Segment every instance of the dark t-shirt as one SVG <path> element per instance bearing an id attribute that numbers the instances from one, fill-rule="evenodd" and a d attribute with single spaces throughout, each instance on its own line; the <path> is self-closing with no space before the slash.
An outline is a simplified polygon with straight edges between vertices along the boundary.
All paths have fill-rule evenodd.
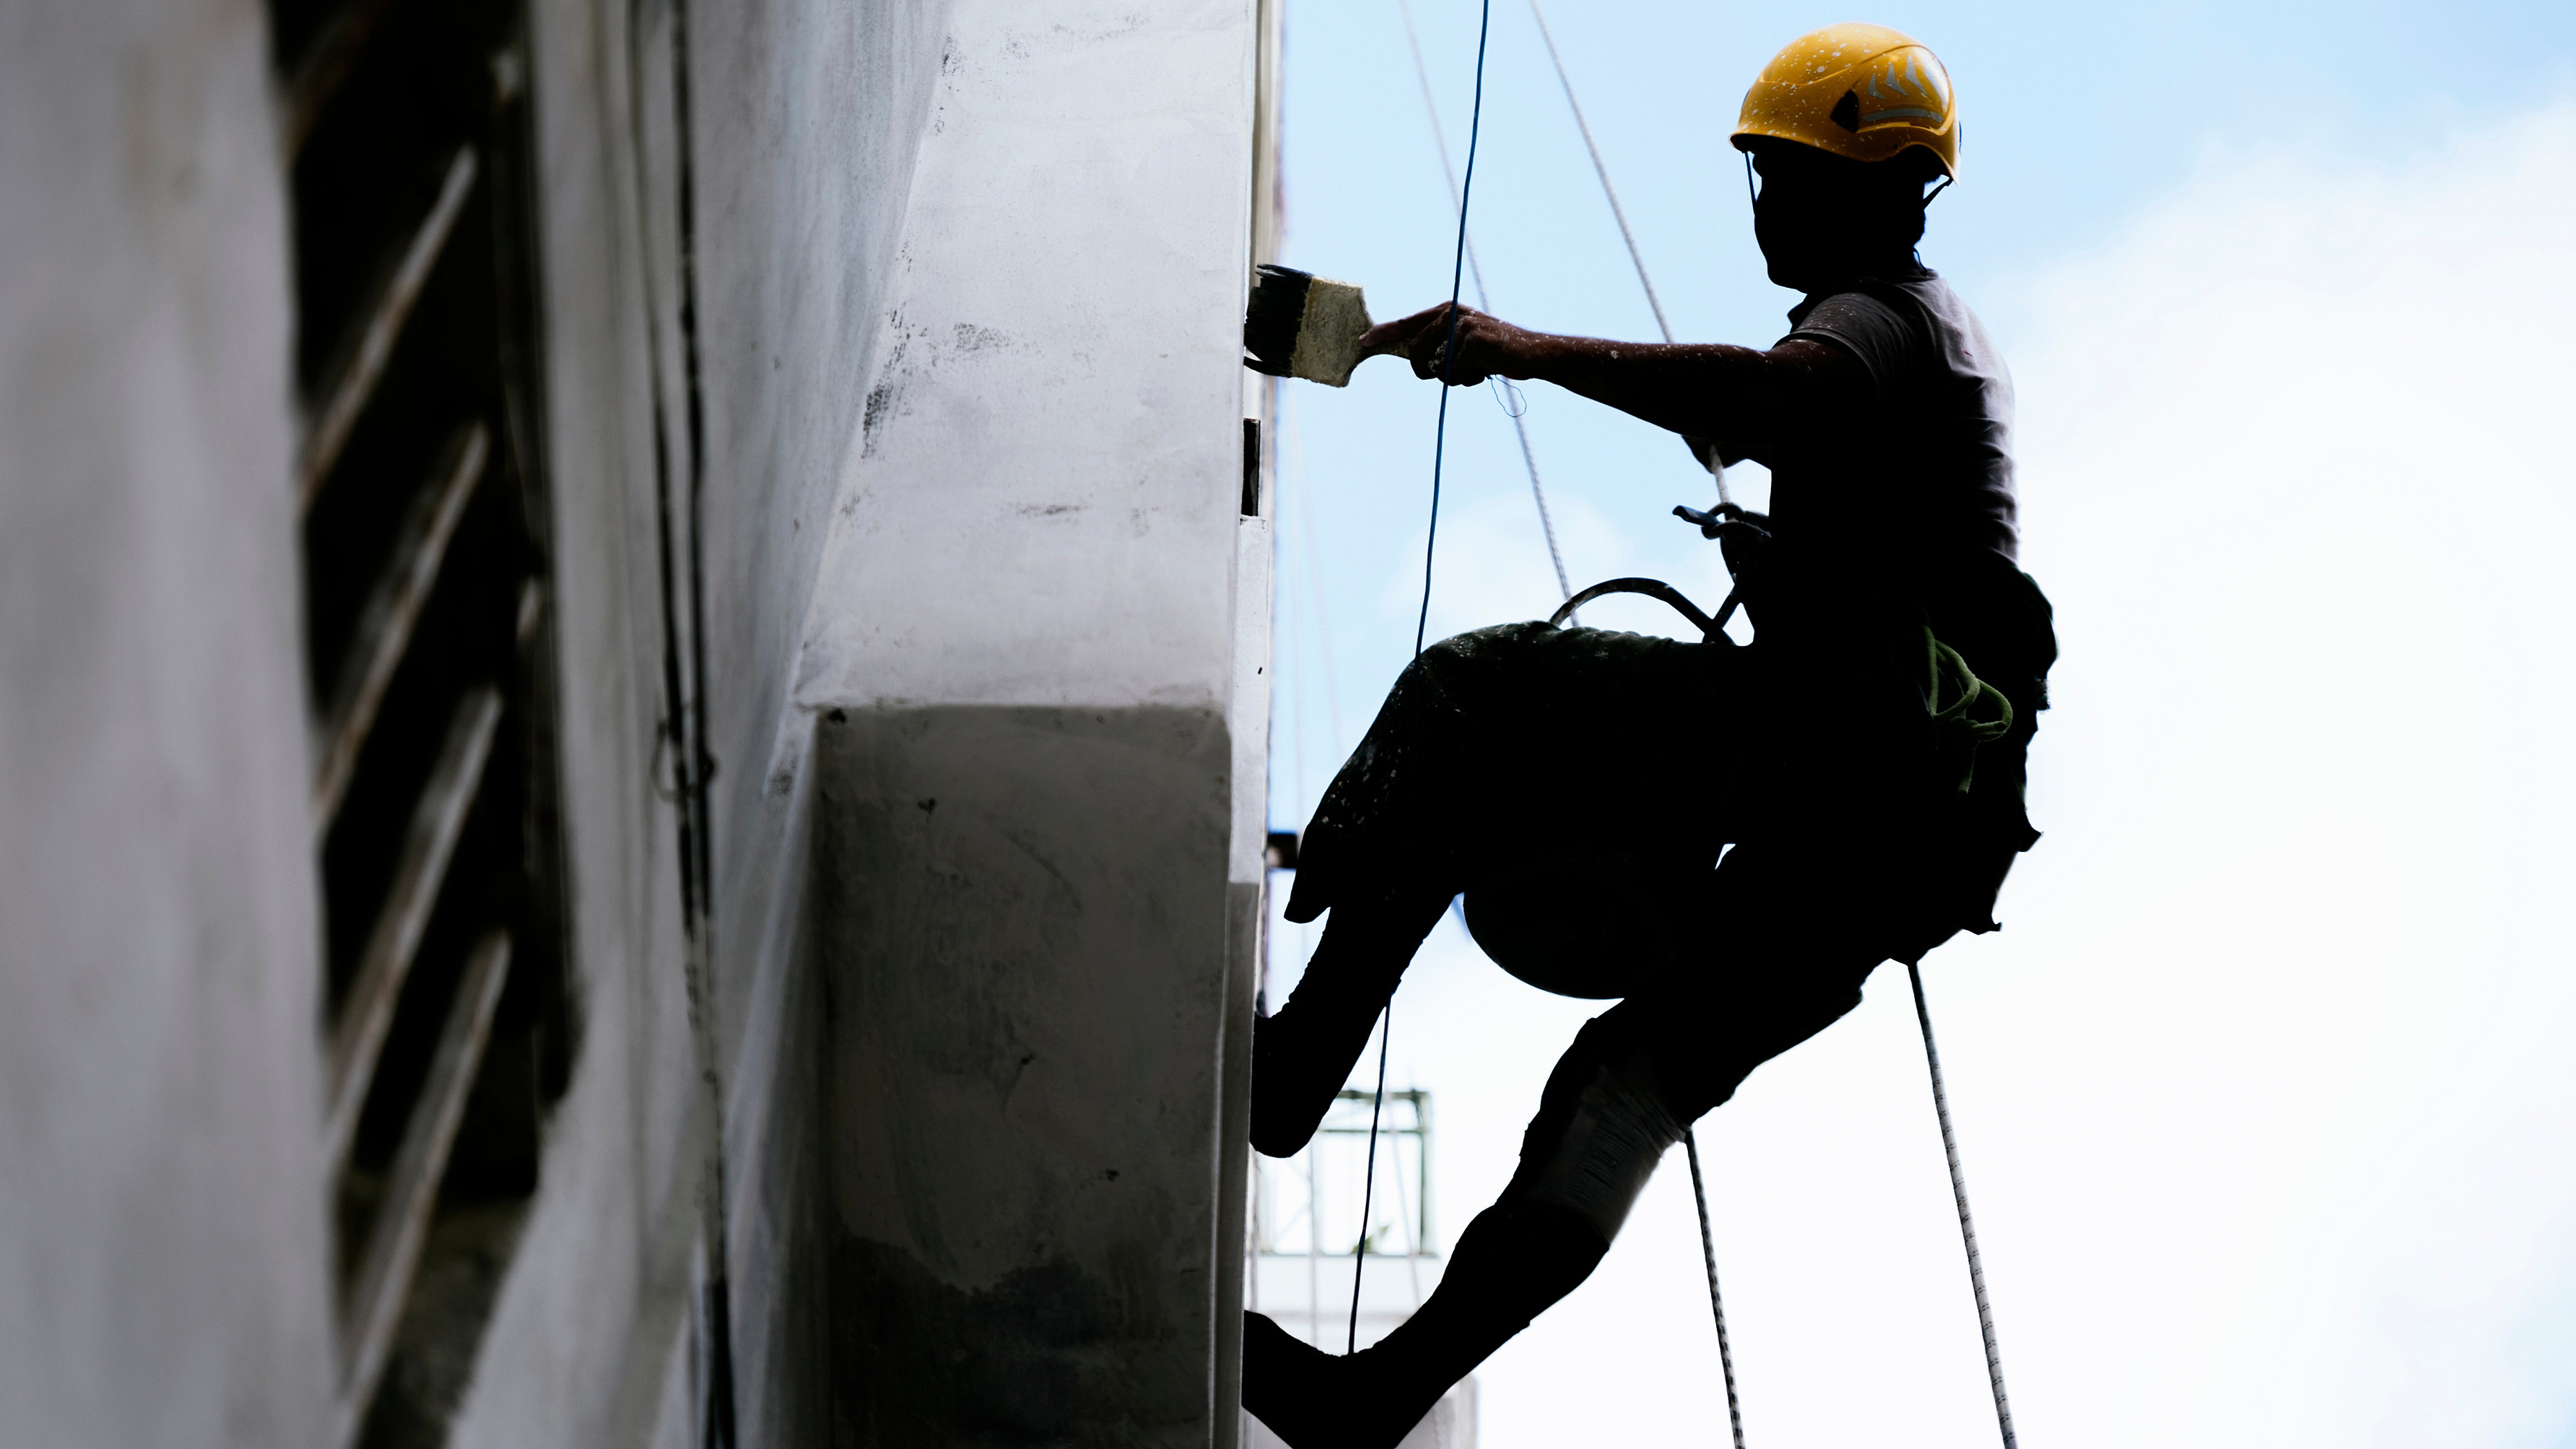
<path id="1" fill-rule="evenodd" d="M 1910 278 L 1859 281 L 1847 289 L 1809 297 L 1790 313 L 1791 337 L 1838 345 L 1865 365 L 1876 385 L 1883 472 L 1842 479 L 1839 486 L 1903 532 L 1902 544 L 1939 550 L 1985 548 L 2012 560 L 2017 542 L 2011 431 L 2014 401 L 2009 372 L 1975 315 L 1936 274 L 1926 272 Z"/>
<path id="2" fill-rule="evenodd" d="M 2013 854 L 2037 839 L 2023 808 L 2025 751 L 2046 701 L 2045 677 L 2057 655 L 2049 604 L 2017 563 L 2017 515 L 2011 437 L 2014 392 L 2003 360 L 1973 313 L 1938 276 L 1928 272 L 1860 281 L 1812 295 L 1790 313 L 1791 338 L 1823 342 L 1856 358 L 1871 375 L 1873 399 L 1773 464 L 1773 550 L 1752 582 L 1758 630 L 1776 630 L 1822 694 L 1865 678 L 1868 643 L 1904 619 L 1919 619 L 2013 703 L 2015 718 L 2009 735 L 1978 749 L 1963 842 L 1935 888 L 1973 929 L 1985 929 L 1997 887 Z"/>
<path id="3" fill-rule="evenodd" d="M 1874 404 L 1774 467 L 1772 507 L 1780 577 L 1766 582 L 1793 633 L 1811 619 L 1831 632 L 1830 616 L 1874 609 L 1878 602 L 1923 609 L 1937 634 L 2026 712 L 2044 706 L 2042 679 L 2055 654 L 2044 600 L 2015 565 L 2018 537 L 2012 450 L 2013 388 L 2005 363 L 1974 314 L 1936 274 L 1924 271 L 1901 277 L 1858 281 L 1809 296 L 1791 312 L 1789 338 L 1824 342 L 1858 359 L 1873 380 Z"/>

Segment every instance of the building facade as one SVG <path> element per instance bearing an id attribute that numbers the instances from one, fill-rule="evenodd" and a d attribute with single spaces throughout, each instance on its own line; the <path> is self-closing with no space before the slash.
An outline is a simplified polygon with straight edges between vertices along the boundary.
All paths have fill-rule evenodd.
<path id="1" fill-rule="evenodd" d="M 0 1441 L 73 1445 L 1233 1444 L 1249 1172 L 1241 1132 L 1261 913 L 1271 502 L 1239 341 L 1245 278 L 1275 237 L 1276 9 L 1258 2 L 1033 5 L 1013 0 L 565 0 L 36 3 L 0 49 L 0 400 L 0 853 Z"/>

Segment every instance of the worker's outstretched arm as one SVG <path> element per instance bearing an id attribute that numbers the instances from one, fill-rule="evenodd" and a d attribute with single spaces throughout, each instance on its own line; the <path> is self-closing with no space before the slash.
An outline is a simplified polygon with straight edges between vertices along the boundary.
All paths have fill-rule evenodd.
<path id="1" fill-rule="evenodd" d="M 1784 453 L 1837 435 L 1819 424 L 1870 404 L 1876 385 L 1859 360 L 1830 344 L 1794 339 L 1767 351 L 1722 344 L 1644 344 L 1534 332 L 1462 306 L 1457 326 L 1457 356 L 1449 374 L 1453 383 L 1472 386 L 1494 375 L 1551 382 L 1692 439 L 1715 443 L 1726 463 L 1749 458 L 1771 465 Z M 1362 342 L 1363 352 L 1385 347 L 1402 350 L 1423 378 L 1438 377 L 1437 354 L 1450 332 L 1447 303 L 1374 328 Z"/>

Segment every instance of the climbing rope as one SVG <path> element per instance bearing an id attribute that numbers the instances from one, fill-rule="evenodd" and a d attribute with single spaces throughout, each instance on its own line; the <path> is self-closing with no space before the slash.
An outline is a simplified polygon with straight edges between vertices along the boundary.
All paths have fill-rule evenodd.
<path id="1" fill-rule="evenodd" d="M 1432 584 L 1445 442 L 1445 421 L 1455 357 L 1455 343 L 1460 318 L 1458 307 L 1464 283 L 1469 208 L 1481 125 L 1481 107 L 1491 0 L 1481 0 L 1479 37 L 1466 164 L 1458 195 L 1458 224 L 1453 257 L 1453 287 L 1449 305 L 1447 334 L 1438 354 L 1441 386 L 1435 430 L 1435 451 L 1429 529 L 1426 538 L 1425 579 L 1414 650 L 1417 659 L 1424 646 Z"/>
<path id="2" fill-rule="evenodd" d="M 2003 1449 L 2017 1449 L 1994 1323 L 1919 967 L 1909 962 L 1908 971 L 1926 1054 L 1935 1106 L 1966 1254 Z M 1548 30 L 1539 0 L 1529 0 L 1532 13 L 1656 321 L 1667 344 L 1675 340 L 1598 146 L 1581 109 L 1570 76 Z M 1685 1132 L 1736 1449 L 1743 1449 L 1744 1438 L 1719 1287 L 1702 1174 L 1694 1136 Z M 1722 468 L 1713 455 L 1709 461 L 1722 506 L 1730 502 Z M 1745 159 L 1749 203 L 1755 197 L 1752 160 L 1748 152 Z"/>
<path id="3" fill-rule="evenodd" d="M 1459 318 L 1458 305 L 1465 277 L 1468 213 L 1481 126 L 1482 95 L 1492 0 L 1481 0 L 1470 132 L 1464 174 L 1457 195 L 1458 225 L 1453 257 L 1453 281 L 1446 337 L 1439 354 L 1441 387 L 1435 426 L 1435 450 L 1422 603 L 1418 614 L 1414 656 L 1418 659 L 1424 646 L 1433 579 L 1442 471 L 1445 454 L 1445 424 Z M 1356 1326 L 1367 1247 L 1377 1143 L 1384 1097 L 1392 1008 L 1391 997 L 1381 1020 L 1381 1053 L 1373 1101 L 1359 1239 L 1354 1250 L 1353 1289 L 1345 1352 L 1356 1352 Z"/>
<path id="4" fill-rule="evenodd" d="M 1359 1237 L 1354 1250 L 1354 1279 L 1346 1339 L 1346 1353 L 1356 1353 L 1356 1324 L 1359 1311 L 1361 1279 L 1370 1240 L 1369 1222 L 1377 1144 L 1388 1063 L 1388 1051 L 1391 1038 L 1391 1000 L 1380 1021 L 1380 1053 L 1377 1085 L 1373 1100 L 1367 1163 L 1364 1175 L 1364 1192 Z"/>
<path id="5" fill-rule="evenodd" d="M 1512 421 L 1562 599 L 1574 596 L 1538 471 L 1525 420 L 1526 408 L 1506 403 L 1504 409 Z M 1408 0 L 1399 0 L 1417 79 L 1453 205 L 1464 211 L 1456 174 L 1449 155 Z M 1471 234 L 1464 242 L 1469 271 L 1478 291 L 1480 309 L 1490 313 L 1494 310 Z M 1498 377 L 1489 380 L 1500 390 L 1510 393 L 1509 381 Z"/>
<path id="6" fill-rule="evenodd" d="M 1546 23 L 1539 0 L 1530 0 L 1531 11 L 1607 200 L 1664 341 L 1669 345 L 1676 341 L 1647 270 L 1642 254 L 1615 190 L 1602 155 L 1579 104 L 1571 79 Z M 1732 502 L 1724 477 L 1724 469 L 1713 450 L 1708 463 L 1721 506 Z"/>
<path id="7" fill-rule="evenodd" d="M 1739 1401 L 1731 1361 L 1731 1351 L 1719 1287 L 1712 1234 L 1700 1158 L 1697 1150 L 1694 1129 L 1685 1127 L 1684 1138 L 1701 1232 L 1710 1298 L 1714 1316 L 1735 1449 L 1744 1449 L 1745 1439 Z"/>
<path id="8" fill-rule="evenodd" d="M 1554 43 L 1538 0 L 1530 0 L 1531 11 L 1589 154 L 1656 321 L 1666 343 L 1676 341 L 1647 272 L 1642 255 L 1613 186 L 1603 158 L 1579 104 L 1567 70 Z"/>
<path id="9" fill-rule="evenodd" d="M 1925 1048 L 1935 1106 L 1961 1229 L 1997 1417 L 2004 1449 L 2018 1449 L 2008 1402 L 1996 1334 L 1960 1160 L 1946 1099 L 1946 1092 L 1919 966 L 1908 962 L 1909 979 Z"/>
<path id="10" fill-rule="evenodd" d="M 1582 110 L 1569 73 L 1554 43 L 1539 0 L 1529 0 L 1530 8 L 1649 305 L 1666 344 L 1676 340 L 1598 146 Z M 1713 1319 L 1715 1323 L 1734 1449 L 1745 1449 L 1745 1439 L 1715 1256 L 1713 1234 L 1694 1129 L 1685 1127 L 1684 1140 L 1691 1172 Z M 1731 503 L 1722 467 L 1713 450 L 1708 463 L 1722 507 Z M 1704 627 L 1704 637 L 1716 638 L 1716 626 L 1687 606 L 1683 611 Z"/>
<path id="11" fill-rule="evenodd" d="M 1399 0 L 1433 133 L 1458 216 L 1448 334 L 1438 354 L 1441 373 L 1424 583 L 1414 649 L 1417 660 L 1424 647 L 1433 579 L 1448 399 L 1463 284 L 1472 257 L 1467 219 L 1482 119 L 1480 115 L 1492 0 L 1481 0 L 1474 94 L 1464 178 L 1452 172 L 1408 2 Z M 1994 1324 L 1919 965 L 1907 964 L 1978 1316 L 2003 1449 L 2017 1449 Z M 1676 341 L 1626 215 L 1538 0 L 1529 0 L 1530 8 L 1662 337 L 1668 345 Z M 1685 1127 L 1684 1135 L 1735 1449 L 1744 1449 L 1745 1438 L 1714 1251 L 1713 1233 L 1695 1132 Z M 1378 1079 L 1373 1096 L 1359 1240 L 1354 1249 L 1353 1287 L 1345 1352 L 1356 1352 L 1356 1330 L 1391 1037 L 1391 999 L 1380 1024 Z M 1583 600 L 1614 585 L 1652 581 L 1621 580 L 1575 596 L 1564 568 L 1520 410 L 1509 406 L 1565 604 L 1552 622 L 1562 622 Z M 1713 453 L 1707 462 L 1722 506 L 1730 504 L 1723 467 Z M 1479 262 L 1474 268 L 1480 303 L 1490 306 Z M 1747 156 L 1748 197 L 1752 195 L 1752 167 Z"/>

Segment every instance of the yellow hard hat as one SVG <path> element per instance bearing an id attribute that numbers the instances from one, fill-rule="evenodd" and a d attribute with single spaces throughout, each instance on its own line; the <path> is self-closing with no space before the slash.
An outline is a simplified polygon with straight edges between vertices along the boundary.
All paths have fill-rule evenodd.
<path id="1" fill-rule="evenodd" d="M 1896 30 L 1864 23 L 1841 23 L 1795 39 L 1772 59 L 1746 94 L 1732 143 L 1745 150 L 1755 138 L 1775 138 L 1799 143 L 1857 161 L 1876 162 L 1891 159 L 1910 147 L 1923 147 L 1936 157 L 1944 174 L 1957 175 L 1958 127 L 1955 100 L 1947 73 L 1929 48 Z"/>

